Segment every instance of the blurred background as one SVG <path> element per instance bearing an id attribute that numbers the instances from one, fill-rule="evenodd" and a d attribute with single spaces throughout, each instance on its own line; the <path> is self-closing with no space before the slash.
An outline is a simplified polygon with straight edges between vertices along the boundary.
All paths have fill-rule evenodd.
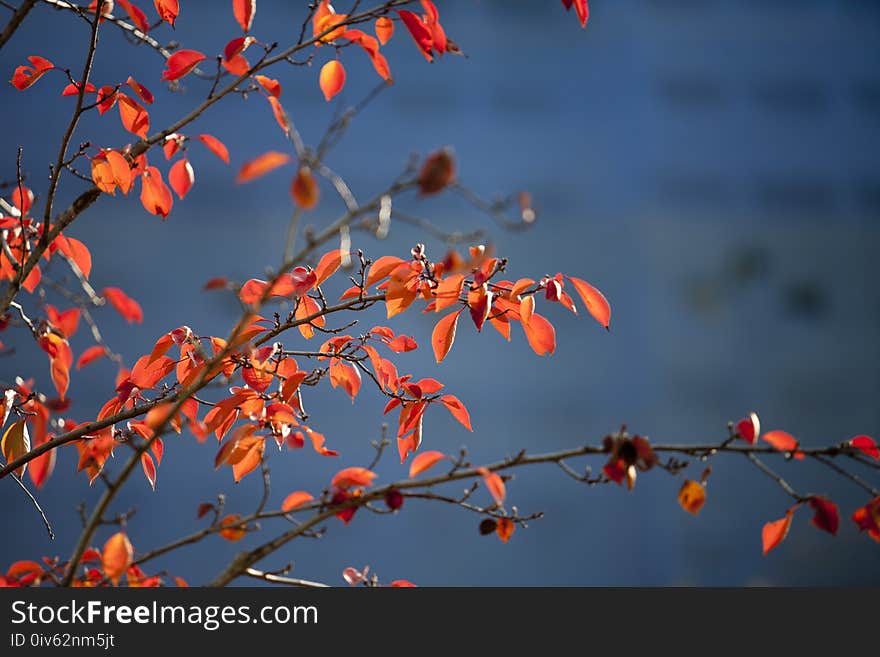
<path id="1" fill-rule="evenodd" d="M 426 417 L 424 448 L 453 453 L 466 443 L 475 462 L 494 460 L 522 449 L 548 451 L 596 441 L 622 424 L 659 442 L 712 442 L 726 437 L 726 423 L 756 409 L 765 429 L 784 428 L 807 445 L 834 444 L 860 433 L 880 434 L 880 299 L 875 282 L 880 234 L 880 73 L 880 3 L 849 0 L 596 0 L 585 32 L 558 2 L 459 1 L 437 3 L 447 32 L 467 55 L 427 63 L 401 28 L 385 49 L 396 83 L 371 104 L 328 160 L 361 198 L 368 198 L 400 172 L 410 155 L 453 145 L 462 182 L 487 197 L 528 188 L 539 219 L 527 233 L 507 233 L 455 195 L 401 198 L 395 208 L 434 220 L 443 231 L 485 229 L 516 277 L 564 272 L 584 278 L 603 290 L 613 306 L 612 332 L 555 306 L 544 312 L 557 327 L 558 353 L 539 359 L 516 330 L 509 346 L 492 329 L 479 336 L 464 322 L 450 356 L 437 367 L 428 340 L 434 319 L 411 312 L 390 320 L 394 330 L 413 334 L 422 348 L 397 359 L 399 370 L 438 378 L 468 404 L 476 433 L 470 435 L 440 409 Z M 504 545 L 494 536 L 478 536 L 478 517 L 458 509 L 408 501 L 398 516 L 357 516 L 348 528 L 332 521 L 325 539 L 296 541 L 260 565 L 270 570 L 294 562 L 294 575 L 343 585 L 342 568 L 368 566 L 385 581 L 402 577 L 423 585 L 849 585 L 880 583 L 879 548 L 848 519 L 868 495 L 817 464 L 768 459 L 800 491 L 828 495 L 841 505 L 841 530 L 835 538 L 810 526 L 808 509 L 797 513 L 787 542 L 762 558 L 760 534 L 764 522 L 782 517 L 791 499 L 740 457 L 715 459 L 706 504 L 698 518 L 683 512 L 675 500 L 680 481 L 659 471 L 642 476 L 632 494 L 614 485 L 586 489 L 550 466 L 517 470 L 508 498 L 523 514 L 541 510 L 547 515 Z M 241 188 L 232 182 L 240 164 L 267 150 L 288 148 L 263 98 L 227 98 L 185 132 L 212 133 L 229 145 L 231 169 L 196 144 L 189 148 L 197 183 L 165 223 L 143 211 L 137 198 L 102 198 L 68 231 L 92 249 L 94 286 L 118 285 L 143 305 L 145 323 L 129 327 L 110 308 L 97 313 L 108 343 L 133 363 L 164 332 L 186 323 L 200 335 L 225 335 L 239 312 L 233 295 L 200 290 L 213 275 L 244 280 L 277 263 L 291 210 L 289 166 Z M 155 494 L 138 475 L 114 504 L 114 512 L 138 507 L 128 530 L 136 549 L 144 552 L 196 528 L 196 505 L 225 492 L 230 512 L 250 512 L 262 489 L 258 476 L 233 484 L 229 468 L 212 471 L 216 444 L 169 436 Z M 274 506 L 292 490 L 320 491 L 339 468 L 368 463 L 383 420 L 381 397 L 366 385 L 353 407 L 342 392 L 324 384 L 306 397 L 312 423 L 342 455 L 339 459 L 270 450 Z M 39 497 L 59 536 L 49 543 L 37 516 L 11 481 L 0 485 L 5 527 L 0 564 L 47 554 L 67 558 L 80 528 L 77 503 L 94 504 L 103 486 L 75 473 L 76 452 L 66 447 Z M 57 95 L 65 82 L 54 72 L 24 93 L 0 86 L 2 177 L 14 179 L 16 147 L 23 144 L 27 182 L 39 195 L 74 101 Z M 155 52 L 127 44 L 115 28 L 105 26 L 92 78 L 101 86 L 134 76 L 156 93 L 151 132 L 180 117 L 208 92 L 209 83 L 189 76 L 183 93 L 169 93 L 159 80 L 164 63 Z M 330 106 L 319 95 L 316 70 L 330 49 L 310 68 L 289 67 L 269 72 L 284 84 L 283 104 L 307 141 L 315 144 L 335 109 L 361 100 L 377 79 L 363 53 L 347 50 L 348 85 Z M 32 53 L 79 72 L 89 26 L 72 15 L 38 5 L 1 55 L 6 76 Z M 240 33 L 227 2 L 185 0 L 175 32 L 161 26 L 155 36 L 212 54 Z M 149 573 L 166 568 L 195 584 L 209 580 L 242 548 L 267 536 L 263 532 L 234 545 L 215 537 L 150 564 Z M 71 418 L 89 420 L 113 393 L 114 366 L 105 360 L 73 374 Z M 259 0 L 253 31 L 262 41 L 295 41 L 306 3 Z M 35 374 L 39 387 L 51 390 L 45 355 L 18 329 L 1 337 L 17 351 L 0 359 L 0 380 Z M 370 256 L 405 253 L 418 241 L 438 257 L 447 249 L 442 242 L 395 220 L 384 243 L 355 232 L 354 243 Z M 83 122 L 75 140 L 116 147 L 130 140 L 115 111 Z M 343 210 L 325 183 L 322 202 L 307 221 L 320 229 Z M 378 469 L 381 482 L 406 476 L 390 453 Z M 67 177 L 57 207 L 63 207 L 85 184 Z M 359 318 L 365 327 L 387 323 L 380 308 Z M 77 355 L 89 344 L 82 329 L 72 344 Z M 302 348 L 300 335 L 289 334 L 284 345 Z M 94 538 L 99 546 L 114 531 L 106 526 Z M 153 3 L 139 2 L 153 20 Z"/>

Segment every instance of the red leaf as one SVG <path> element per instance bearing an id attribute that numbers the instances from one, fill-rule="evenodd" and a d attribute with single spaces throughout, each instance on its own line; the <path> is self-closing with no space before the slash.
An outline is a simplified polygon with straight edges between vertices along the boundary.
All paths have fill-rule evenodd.
<path id="1" fill-rule="evenodd" d="M 784 540 L 788 533 L 792 520 L 793 514 L 797 508 L 797 504 L 788 510 L 783 518 L 778 520 L 766 523 L 762 530 L 763 555 L 765 555 L 780 544 Z"/>
<path id="2" fill-rule="evenodd" d="M 273 151 L 269 151 L 245 163 L 241 168 L 236 179 L 236 183 L 243 183 L 248 182 L 262 176 L 275 169 L 289 162 L 290 156 L 284 153 Z"/>
<path id="3" fill-rule="evenodd" d="M 466 428 L 470 431 L 473 431 L 468 411 L 463 403 L 458 398 L 453 395 L 445 395 L 439 398 L 441 402 L 458 421 Z"/>
<path id="4" fill-rule="evenodd" d="M 341 91 L 345 84 L 346 78 L 346 74 L 344 66 L 337 60 L 331 60 L 325 64 L 321 69 L 319 77 L 319 85 L 323 93 L 325 98 L 328 102 Z"/>
<path id="5" fill-rule="evenodd" d="M 439 320 L 432 332 L 432 345 L 435 357 L 438 363 L 442 361 L 449 352 L 454 342 L 457 324 L 461 311 L 459 310 L 450 314 Z"/>
<path id="6" fill-rule="evenodd" d="M 811 521 L 813 525 L 820 529 L 830 533 L 835 536 L 839 527 L 839 514 L 837 505 L 827 498 L 819 496 L 814 496 L 809 498 L 808 503 L 815 513 Z"/>
<path id="7" fill-rule="evenodd" d="M 154 4 L 157 12 L 162 20 L 169 23 L 173 27 L 176 19 L 179 14 L 179 4 L 178 0 L 154 0 Z"/>
<path id="8" fill-rule="evenodd" d="M 183 49 L 177 51 L 168 58 L 166 62 L 166 67 L 162 74 L 162 80 L 169 81 L 177 80 L 185 76 L 193 70 L 198 64 L 207 58 L 204 54 L 195 50 Z"/>
<path id="9" fill-rule="evenodd" d="M 603 326 L 607 329 L 610 329 L 611 308 L 605 296 L 597 289 L 585 281 L 572 277 L 567 277 L 569 281 L 573 284 L 580 297 L 584 303 L 589 313 Z"/>
<path id="10" fill-rule="evenodd" d="M 80 85 L 79 81 L 75 83 L 70 83 L 66 85 L 62 92 L 62 97 L 71 96 L 77 96 L 79 93 Z M 86 93 L 96 93 L 97 91 L 96 87 L 89 81 L 86 86 Z"/>
<path id="11" fill-rule="evenodd" d="M 866 435 L 861 435 L 855 437 L 849 441 L 850 445 L 864 453 L 866 455 L 875 459 L 880 459 L 880 450 L 874 439 Z"/>
<path id="12" fill-rule="evenodd" d="M 41 489 L 53 472 L 56 460 L 56 449 L 52 449 L 47 452 L 31 460 L 27 471 L 36 488 Z"/>
<path id="13" fill-rule="evenodd" d="M 151 456 L 147 452 L 143 452 L 141 456 L 141 464 L 146 478 L 152 489 L 155 490 L 156 476 L 156 470 L 154 462 Z"/>
<path id="14" fill-rule="evenodd" d="M 54 68 L 54 65 L 48 60 L 39 56 L 28 56 L 31 66 L 20 66 L 16 68 L 13 77 L 10 81 L 19 91 L 25 90 L 32 85 L 46 72 Z"/>
<path id="15" fill-rule="evenodd" d="M 139 30 L 145 34 L 149 31 L 149 23 L 144 12 L 135 5 L 127 0 L 117 0 L 118 4 L 126 11 L 131 21 Z"/>
<path id="16" fill-rule="evenodd" d="M 106 348 L 101 345 L 94 345 L 94 346 L 87 348 L 80 356 L 76 363 L 76 369 L 78 370 L 107 355 Z"/>
<path id="17" fill-rule="evenodd" d="M 197 136 L 197 137 L 210 151 L 227 164 L 230 164 L 229 154 L 225 145 L 217 138 L 209 134 L 202 134 Z"/>
<path id="18" fill-rule="evenodd" d="M 129 76 L 126 82 L 129 87 L 135 92 L 142 101 L 148 104 L 152 104 L 154 101 L 154 96 L 147 88 L 135 80 L 133 77 Z"/>
<path id="19" fill-rule="evenodd" d="M 169 183 L 180 199 L 183 199 L 190 190 L 194 182 L 194 172 L 192 167 L 188 160 L 184 158 L 174 163 L 169 171 L 168 176 Z"/>
<path id="20" fill-rule="evenodd" d="M 432 49 L 433 51 L 433 41 L 431 33 L 419 17 L 413 12 L 405 10 L 398 10 L 398 14 L 421 52 L 429 62 L 433 60 Z"/>
<path id="21" fill-rule="evenodd" d="M 149 213 L 161 216 L 163 220 L 167 217 L 171 210 L 173 205 L 173 198 L 170 190 L 164 182 L 158 168 L 151 166 L 147 166 L 141 176 L 141 192 L 140 199 L 143 206 Z"/>
<path id="22" fill-rule="evenodd" d="M 880 496 L 873 499 L 863 507 L 861 507 L 853 513 L 852 518 L 861 531 L 868 531 L 869 536 L 880 544 Z"/>
<path id="23" fill-rule="evenodd" d="M 417 455 L 412 462 L 409 471 L 409 477 L 412 478 L 426 471 L 442 460 L 446 458 L 446 455 L 438 451 L 428 451 Z"/>
<path id="24" fill-rule="evenodd" d="M 105 297 L 121 316 L 130 323 L 141 323 L 143 320 L 143 315 L 141 307 L 137 302 L 126 295 L 121 289 L 114 287 L 109 287 L 102 290 L 101 295 Z"/>
<path id="25" fill-rule="evenodd" d="M 750 444 L 754 444 L 760 434 L 760 422 L 758 416 L 755 412 L 750 412 L 748 416 L 740 420 L 736 426 L 736 431 L 738 436 Z"/>
<path id="26" fill-rule="evenodd" d="M 484 467 L 476 469 L 481 475 L 488 490 L 498 505 L 502 505 L 506 495 L 505 485 L 501 476 L 496 473 L 490 471 Z"/>
<path id="27" fill-rule="evenodd" d="M 256 10 L 256 0 L 233 0 L 233 12 L 236 20 L 239 24 L 244 32 L 250 31 Z"/>

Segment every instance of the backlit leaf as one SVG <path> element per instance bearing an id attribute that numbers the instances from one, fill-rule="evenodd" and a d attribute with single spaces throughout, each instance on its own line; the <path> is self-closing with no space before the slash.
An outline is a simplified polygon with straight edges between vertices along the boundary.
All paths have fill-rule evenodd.
<path id="1" fill-rule="evenodd" d="M 798 506 L 796 505 L 787 510 L 785 517 L 778 520 L 766 523 L 762 530 L 762 536 L 763 554 L 765 555 L 771 550 L 778 546 L 786 537 L 789 531 L 793 515 Z"/>
<path id="2" fill-rule="evenodd" d="M 256 0 L 233 0 L 233 12 L 236 20 L 244 32 L 250 31 L 256 10 Z"/>
<path id="3" fill-rule="evenodd" d="M 205 55 L 199 51 L 187 49 L 181 49 L 173 53 L 166 61 L 166 67 L 162 74 L 162 80 L 169 81 L 177 80 L 183 77 L 192 71 L 198 64 L 206 59 Z"/>
<path id="4" fill-rule="evenodd" d="M 194 182 L 194 172 L 192 167 L 188 160 L 184 158 L 175 162 L 170 169 L 168 175 L 168 179 L 171 186 L 180 199 L 183 199 L 190 190 Z"/>
<path id="5" fill-rule="evenodd" d="M 304 491 L 295 491 L 287 496 L 282 503 L 281 509 L 286 512 L 296 508 L 314 499 L 312 495 Z"/>
<path id="6" fill-rule="evenodd" d="M 104 574 L 116 585 L 120 577 L 127 571 L 133 560 L 134 550 L 132 545 L 124 532 L 118 532 L 108 539 L 103 548 L 101 558 Z"/>
<path id="7" fill-rule="evenodd" d="M 329 101 L 343 89 L 346 79 L 346 74 L 344 66 L 337 60 L 331 60 L 322 66 L 319 76 L 319 85 L 324 95 L 326 101 Z"/>
<path id="8" fill-rule="evenodd" d="M 463 403 L 454 395 L 445 395 L 439 398 L 441 402 L 453 416 L 457 420 L 469 431 L 473 431 L 468 411 Z"/>
<path id="9" fill-rule="evenodd" d="M 442 460 L 447 458 L 446 455 L 438 451 L 427 451 L 419 454 L 414 458 L 410 466 L 409 473 L 409 477 L 413 478 L 426 471 Z"/>
<path id="10" fill-rule="evenodd" d="M 262 176 L 290 161 L 290 155 L 275 151 L 269 151 L 245 163 L 239 171 L 236 182 L 241 183 L 248 182 Z"/>
<path id="11" fill-rule="evenodd" d="M 432 345 L 435 357 L 438 363 L 442 361 L 449 352 L 454 342 L 456 332 L 457 324 L 461 311 L 459 310 L 448 315 L 439 320 L 435 326 L 432 333 Z"/>
<path id="12" fill-rule="evenodd" d="M 597 289 L 585 281 L 580 279 L 568 276 L 568 280 L 573 284 L 578 294 L 582 300 L 592 317 L 608 330 L 610 327 L 611 307 L 604 295 Z"/>
<path id="13" fill-rule="evenodd" d="M 209 134 L 202 134 L 195 137 L 199 140 L 215 155 L 227 164 L 230 164 L 229 154 L 225 145 L 217 138 Z"/>
<path id="14" fill-rule="evenodd" d="M 141 307 L 137 302 L 126 295 L 121 289 L 114 287 L 103 288 L 101 293 L 117 311 L 120 315 L 130 323 L 141 323 L 143 320 L 143 315 Z"/>

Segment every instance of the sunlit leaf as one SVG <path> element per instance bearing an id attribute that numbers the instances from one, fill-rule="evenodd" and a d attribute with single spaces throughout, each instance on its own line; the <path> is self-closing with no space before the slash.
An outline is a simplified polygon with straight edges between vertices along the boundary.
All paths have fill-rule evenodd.
<path id="1" fill-rule="evenodd" d="M 394 32 L 394 22 L 389 18 L 384 16 L 377 19 L 375 23 L 375 32 L 378 39 L 381 44 L 384 45 L 390 40 Z"/>
<path id="2" fill-rule="evenodd" d="M 154 0 L 154 4 L 157 12 L 162 20 L 169 23 L 173 27 L 176 19 L 179 14 L 179 4 L 178 0 Z"/>
<path id="3" fill-rule="evenodd" d="M 568 280 L 573 284 L 578 294 L 582 300 L 591 316 L 598 322 L 607 329 L 610 329 L 611 307 L 604 295 L 597 289 L 585 281 L 580 279 L 568 276 Z"/>
<path id="4" fill-rule="evenodd" d="M 320 197 L 320 190 L 313 174 L 308 166 L 301 166 L 291 185 L 291 194 L 296 204 L 304 210 L 312 210 L 317 204 Z"/>
<path id="5" fill-rule="evenodd" d="M 217 138 L 209 134 L 202 134 L 195 137 L 199 140 L 215 155 L 227 164 L 230 163 L 229 153 L 225 145 Z"/>
<path id="6" fill-rule="evenodd" d="M 124 532 L 118 532 L 108 539 L 103 548 L 101 559 L 104 573 L 113 583 L 114 585 L 118 583 L 119 578 L 127 571 L 132 562 L 134 553 L 133 546 Z"/>
<path id="7" fill-rule="evenodd" d="M 786 537 L 789 531 L 793 515 L 797 508 L 797 504 L 789 509 L 784 517 L 778 520 L 766 523 L 762 530 L 762 536 L 763 554 L 765 555 L 771 550 L 778 546 Z"/>
<path id="8" fill-rule="evenodd" d="M 31 445 L 25 418 L 11 424 L 4 433 L 0 445 L 0 449 L 6 462 L 9 463 L 29 452 L 31 448 Z M 24 464 L 15 470 L 15 474 L 21 478 L 28 464 Z"/>
<path id="9" fill-rule="evenodd" d="M 269 151 L 245 163 L 239 171 L 236 182 L 241 183 L 248 182 L 264 175 L 277 168 L 282 166 L 290 161 L 290 155 L 275 151 Z"/>
<path id="10" fill-rule="evenodd" d="M 126 295 L 121 289 L 114 287 L 103 288 L 101 293 L 117 311 L 120 315 L 130 323 L 141 323 L 143 320 L 143 315 L 141 307 L 137 302 Z"/>
<path id="11" fill-rule="evenodd" d="M 462 311 L 460 310 L 448 315 L 439 320 L 435 326 L 432 333 L 432 346 L 437 363 L 441 362 L 449 352 L 454 342 L 458 320 Z"/>
<path id="12" fill-rule="evenodd" d="M 296 491 L 289 494 L 284 500 L 281 507 L 282 511 L 290 511 L 314 499 L 312 495 L 304 491 Z"/>
<path id="13" fill-rule="evenodd" d="M 337 488 L 366 487 L 371 486 L 377 474 L 363 467 L 349 467 L 338 472 L 333 478 L 330 485 Z"/>
<path id="14" fill-rule="evenodd" d="M 166 61 L 166 67 L 163 71 L 162 76 L 162 80 L 169 81 L 177 80 L 183 77 L 192 71 L 198 64 L 206 59 L 205 55 L 199 51 L 187 49 L 181 49 L 173 53 Z"/>
<path id="15" fill-rule="evenodd" d="M 195 181 L 193 168 L 187 159 L 183 158 L 175 162 L 170 169 L 168 175 L 168 179 L 171 186 L 180 199 L 183 199 L 190 190 Z"/>
<path id="16" fill-rule="evenodd" d="M 344 66 L 337 60 L 331 60 L 325 64 L 321 69 L 319 77 L 319 85 L 324 95 L 326 101 L 329 101 L 343 89 L 346 79 L 346 74 Z"/>
<path id="17" fill-rule="evenodd" d="M 256 0 L 233 0 L 233 11 L 235 19 L 241 27 L 242 31 L 246 32 L 250 31 L 256 10 Z"/>
<path id="18" fill-rule="evenodd" d="M 438 451 L 427 451 L 419 454 L 414 458 L 410 466 L 409 473 L 409 477 L 413 478 L 426 471 L 442 460 L 447 458 L 446 455 Z"/>

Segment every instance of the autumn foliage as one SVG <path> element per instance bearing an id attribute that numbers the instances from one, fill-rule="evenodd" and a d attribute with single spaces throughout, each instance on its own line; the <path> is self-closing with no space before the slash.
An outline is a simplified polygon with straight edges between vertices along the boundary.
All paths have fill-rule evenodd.
<path id="1" fill-rule="evenodd" d="M 33 346 L 46 359 L 44 371 L 17 373 L 1 399 L 3 474 L 39 491 L 50 477 L 76 474 L 54 470 L 58 449 L 71 444 L 84 483 L 106 478 L 107 486 L 68 557 L 15 562 L 0 580 L 5 585 L 186 585 L 180 577 L 145 574 L 154 546 L 133 546 L 122 526 L 101 544 L 97 537 L 119 489 L 140 477 L 153 489 L 161 479 L 163 459 L 176 458 L 168 434 L 188 435 L 205 445 L 205 462 L 236 482 L 265 473 L 266 463 L 302 449 L 327 459 L 339 459 L 344 446 L 304 410 L 308 395 L 325 394 L 352 401 L 367 392 L 390 423 L 389 439 L 378 447 L 377 460 L 388 443 L 403 465 L 400 481 L 382 482 L 369 464 L 341 466 L 323 490 L 290 490 L 279 509 L 229 514 L 220 503 L 204 502 L 195 512 L 201 523 L 192 543 L 213 534 L 235 543 L 257 529 L 257 520 L 287 516 L 303 520 L 281 535 L 281 545 L 333 516 L 346 525 L 372 504 L 400 514 L 413 494 L 458 505 L 480 514 L 479 531 L 507 543 L 531 520 L 508 505 L 509 468 L 554 461 L 578 481 L 635 488 L 638 475 L 661 469 L 683 477 L 677 502 L 692 515 L 709 502 L 710 469 L 688 476 L 683 462 L 664 459 L 669 452 L 702 458 L 729 451 L 744 452 L 775 477 L 758 458 L 775 455 L 792 460 L 841 458 L 872 463 L 880 459 L 876 442 L 864 434 L 826 448 L 810 449 L 782 429 L 762 433 L 757 413 L 745 414 L 716 446 L 673 448 L 620 429 L 600 442 L 556 454 L 512 457 L 494 464 L 472 465 L 463 454 L 447 453 L 431 434 L 432 417 L 447 412 L 466 432 L 475 431 L 465 400 L 428 372 L 408 372 L 402 354 L 423 348 L 439 363 L 453 357 L 460 332 L 497 333 L 503 341 L 523 340 L 539 358 L 562 350 L 553 324 L 565 313 L 591 318 L 583 340 L 603 340 L 612 324 L 612 305 L 592 280 L 603 277 L 586 262 L 583 271 L 547 274 L 513 263 L 486 244 L 431 253 L 420 243 L 406 253 L 383 253 L 374 245 L 354 247 L 349 228 L 354 219 L 376 215 L 375 234 L 388 230 L 394 195 L 412 190 L 419 199 L 459 187 L 454 153 L 445 147 L 420 158 L 370 206 L 355 206 L 345 198 L 345 184 L 322 165 L 323 152 L 304 145 L 281 82 L 269 73 L 295 56 L 308 59 L 297 74 L 311 77 L 313 93 L 331 103 L 347 85 L 392 84 L 395 57 L 414 57 L 431 62 L 462 52 L 444 25 L 441 2 L 348 3 L 352 13 L 321 0 L 304 17 L 302 37 L 290 47 L 260 42 L 257 0 L 232 0 L 229 23 L 239 29 L 231 39 L 217 37 L 216 51 L 206 52 L 180 47 L 163 53 L 153 81 L 103 79 L 100 67 L 88 65 L 82 78 L 71 77 L 72 63 L 52 63 L 37 53 L 9 67 L 11 84 L 24 95 L 37 83 L 76 101 L 70 134 L 83 114 L 94 113 L 104 122 L 118 121 L 130 136 L 129 144 L 108 144 L 99 130 L 77 152 L 68 133 L 46 188 L 25 186 L 21 173 L 3 206 L 0 278 L 5 286 L 0 307 L 4 342 Z M 234 295 L 243 312 L 233 327 L 170 326 L 130 362 L 116 355 L 101 338 L 95 321 L 143 322 L 142 306 L 120 287 L 91 288 L 92 272 L 101 268 L 71 228 L 97 197 L 137 194 L 144 212 L 168 221 L 198 182 L 197 170 L 207 156 L 232 166 L 226 177 L 243 194 L 250 182 L 270 174 L 289 187 L 294 219 L 317 208 L 327 195 L 340 193 L 349 211 L 337 222 L 309 238 L 298 254 L 289 239 L 282 267 L 255 272 L 242 283 L 215 277 L 205 284 L 206 293 Z M 198 118 L 220 101 L 230 102 L 243 89 L 259 98 L 267 119 L 280 127 L 277 148 L 261 153 L 230 153 L 221 135 L 200 133 Z M 74 10 L 89 18 L 93 32 L 121 28 L 142 38 L 193 19 L 186 1 L 105 2 Z M 824 495 L 800 495 L 780 478 L 782 488 L 794 500 L 781 519 L 768 522 L 761 532 L 764 554 L 780 545 L 797 513 L 808 513 L 815 528 L 833 535 L 842 528 L 839 507 Z M 67 416 L 80 370 L 110 359 L 115 364 L 115 380 L 107 382 L 106 402 L 85 419 Z M 72 271 L 81 303 L 45 304 L 42 272 L 51 264 Z M 157 126 L 150 113 L 186 78 L 195 110 L 168 126 Z M 874 493 L 863 507 L 848 512 L 857 528 L 880 543 L 880 498 Z M 395 328 L 395 318 L 405 312 L 427 314 L 434 325 L 430 335 L 408 335 Z M 78 172 L 81 191 L 69 207 L 53 214 L 58 179 Z M 464 479 L 486 493 L 469 502 L 434 493 L 436 487 Z M 348 331 L 348 316 L 376 306 L 384 310 L 383 323 Z M 217 584 L 248 574 L 260 557 L 255 550 L 217 577 Z M 346 73 L 346 60 L 367 56 L 377 80 L 354 80 Z M 595 454 L 604 461 L 599 475 L 576 473 L 565 460 Z M 521 193 L 510 204 L 523 226 L 536 220 L 529 194 Z M 339 569 L 349 584 L 378 584 L 376 576 L 351 567 Z M 585 28 L 590 15 L 587 0 L 561 1 Z M 74 351 L 70 338 L 87 330 L 90 346 Z M 339 299 L 330 296 L 328 282 L 347 281 Z"/>

